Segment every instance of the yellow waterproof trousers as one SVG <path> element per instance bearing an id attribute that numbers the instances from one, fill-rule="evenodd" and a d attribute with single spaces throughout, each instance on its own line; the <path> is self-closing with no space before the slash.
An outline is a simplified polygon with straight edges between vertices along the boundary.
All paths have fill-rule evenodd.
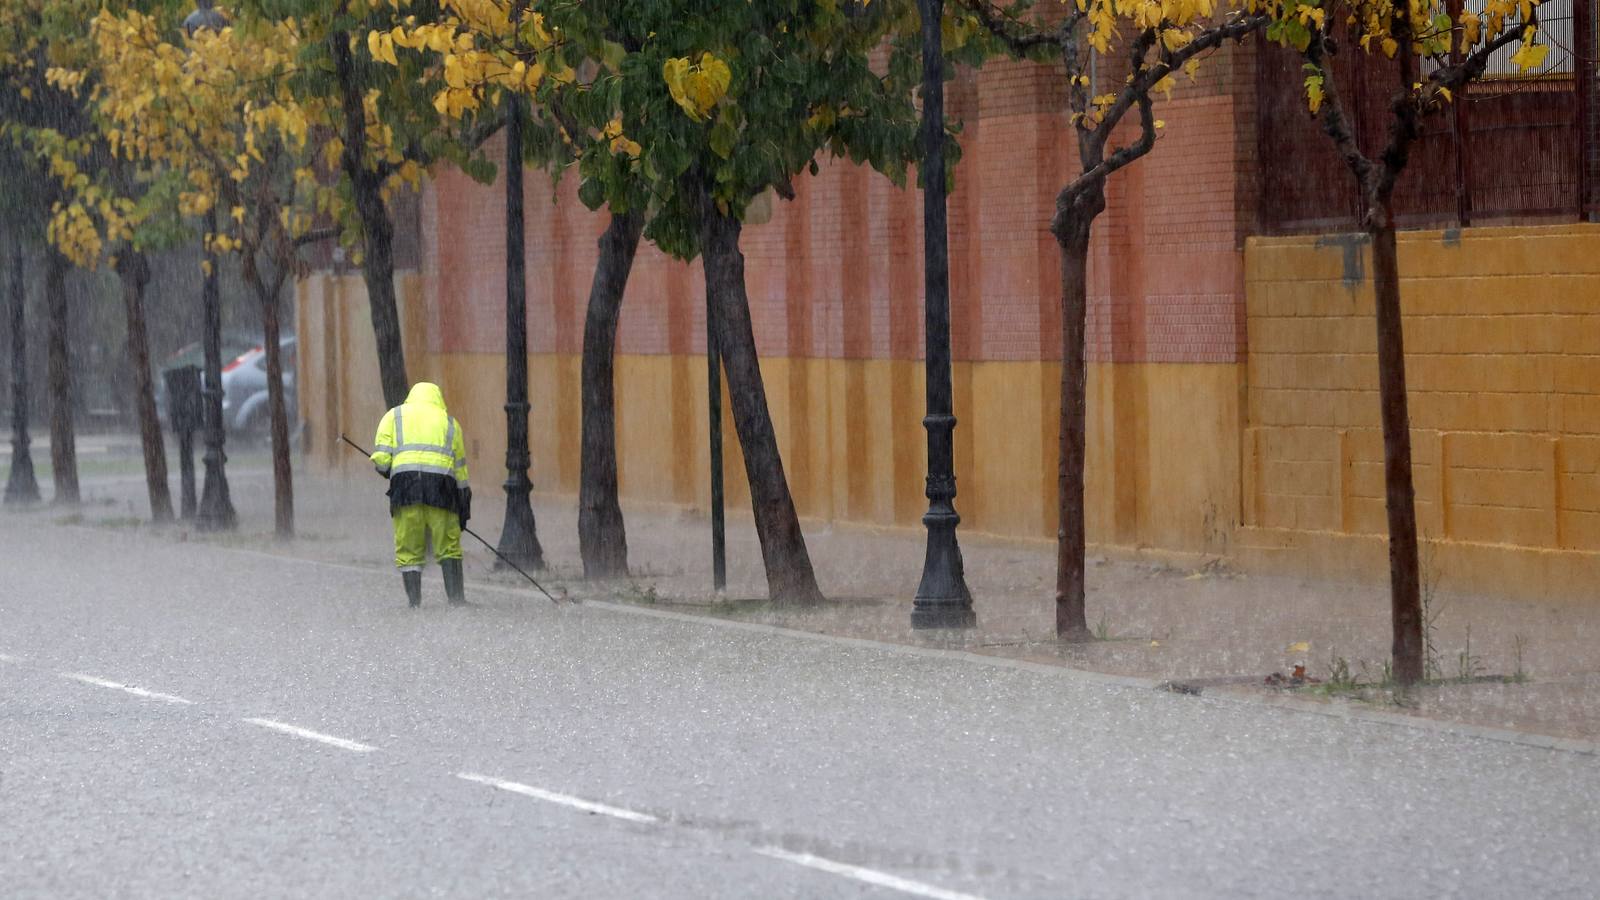
<path id="1" fill-rule="evenodd" d="M 424 505 L 409 505 L 399 509 L 393 516 L 395 543 L 395 564 L 402 571 L 422 571 L 426 560 L 426 551 L 430 538 L 436 560 L 462 560 L 460 521 L 455 511 Z"/>

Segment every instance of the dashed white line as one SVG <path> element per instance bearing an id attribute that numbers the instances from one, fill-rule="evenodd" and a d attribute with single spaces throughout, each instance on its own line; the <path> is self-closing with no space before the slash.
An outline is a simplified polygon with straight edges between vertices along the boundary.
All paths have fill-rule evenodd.
<path id="1" fill-rule="evenodd" d="M 4 653 L 0 653 L 0 662 L 3 662 L 15 664 L 21 664 L 25 661 L 20 657 Z"/>
<path id="2" fill-rule="evenodd" d="M 956 892 L 871 869 L 842 863 L 805 853 L 796 853 L 770 847 L 755 848 L 755 852 L 762 855 L 870 884 L 936 900 L 983 900 L 975 895 Z"/>
<path id="3" fill-rule="evenodd" d="M 121 691 L 143 699 L 156 700 L 175 704 L 192 705 L 192 701 L 178 696 L 153 691 L 81 673 L 64 672 L 59 674 L 65 678 L 100 687 Z"/>
<path id="4" fill-rule="evenodd" d="M 580 810 L 633 822 L 651 824 L 661 822 L 658 818 L 652 815 L 597 803 L 516 782 L 478 774 L 462 772 L 457 774 L 458 778 Z"/>
<path id="5" fill-rule="evenodd" d="M 246 718 L 245 722 L 265 728 L 352 752 L 364 753 L 376 751 L 376 747 L 351 740 L 303 728 L 290 724 L 262 718 Z"/>

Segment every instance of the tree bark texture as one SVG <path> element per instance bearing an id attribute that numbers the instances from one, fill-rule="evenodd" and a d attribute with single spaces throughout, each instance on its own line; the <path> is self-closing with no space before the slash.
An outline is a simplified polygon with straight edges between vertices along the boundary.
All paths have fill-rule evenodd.
<path id="1" fill-rule="evenodd" d="M 267 380 L 274 490 L 274 513 L 275 535 L 280 538 L 291 538 L 294 534 L 294 499 L 287 410 L 285 399 L 281 353 L 281 330 L 278 291 L 273 291 L 271 296 L 262 296 L 262 315 L 267 367 Z"/>
<path id="2" fill-rule="evenodd" d="M 76 463 L 73 394 L 69 349 L 69 312 L 64 279 L 70 262 L 55 249 L 47 249 L 45 289 L 48 318 L 47 352 L 48 356 L 47 384 L 50 401 L 51 458 L 55 493 L 52 501 L 58 505 L 77 505 L 80 501 L 80 490 Z"/>
<path id="3" fill-rule="evenodd" d="M 769 594 L 774 603 L 814 603 L 822 600 L 786 479 L 760 373 L 746 288 L 743 256 L 738 244 L 741 228 L 737 219 L 719 213 L 708 194 L 702 193 L 700 239 L 708 295 L 717 316 L 717 332 L 730 394 L 733 416 L 744 457 L 756 526 L 768 580 Z"/>
<path id="4" fill-rule="evenodd" d="M 1327 61 L 1331 51 L 1325 36 L 1316 34 L 1306 50 L 1307 61 L 1325 73 L 1325 97 L 1320 115 L 1322 126 L 1357 182 L 1363 201 L 1363 228 L 1371 244 L 1378 352 L 1380 414 L 1384 444 L 1385 497 L 1389 534 L 1393 672 L 1398 683 L 1408 686 L 1421 682 L 1426 674 L 1419 561 L 1396 234 L 1392 202 L 1394 185 L 1407 166 L 1410 146 L 1420 137 L 1422 109 L 1413 97 L 1415 57 L 1404 52 L 1397 55 L 1398 84 L 1391 102 L 1389 136 L 1379 160 L 1371 160 L 1361 151 L 1352 119 L 1347 114 L 1338 86 Z M 1456 75 L 1455 87 L 1481 74 L 1488 57 L 1500 44 L 1493 41 L 1478 50 Z M 1410 19 L 1396 16 L 1392 27 L 1395 40 L 1403 47 L 1411 44 Z"/>
<path id="5" fill-rule="evenodd" d="M 350 47 L 350 33 L 336 30 L 328 36 L 340 93 L 343 117 L 341 167 L 351 184 L 353 201 L 363 234 L 363 274 L 375 336 L 381 383 L 387 407 L 403 404 L 409 389 L 400 321 L 394 285 L 393 222 L 382 196 L 383 175 L 370 167 L 366 155 L 366 117 L 363 88 Z"/>
<path id="6" fill-rule="evenodd" d="M 625 524 L 618 498 L 618 473 L 615 431 L 614 370 L 615 342 L 623 297 L 641 235 L 643 218 L 638 211 L 614 215 L 599 241 L 599 253 L 586 312 L 582 364 L 582 442 L 578 530 L 585 578 L 619 577 L 627 575 L 628 560 Z"/>
<path id="7" fill-rule="evenodd" d="M 1081 640 L 1089 635 L 1086 613 L 1086 540 L 1085 505 L 1087 268 L 1093 211 L 1077 210 L 1063 221 L 1057 238 L 1061 255 L 1062 289 L 1062 365 L 1061 369 L 1058 480 L 1058 516 L 1056 598 L 1056 629 L 1058 637 Z"/>
<path id="8" fill-rule="evenodd" d="M 1381 417 L 1384 443 L 1384 462 L 1391 576 L 1394 678 L 1403 685 L 1417 684 L 1424 678 L 1424 648 L 1417 522 L 1416 518 L 1396 234 L 1390 205 L 1381 200 L 1369 222 L 1374 270 Z"/>
<path id="9" fill-rule="evenodd" d="M 155 400 L 145 313 L 146 290 L 151 274 L 146 255 L 129 247 L 124 247 L 117 260 L 116 270 L 120 278 L 126 317 L 128 350 L 132 376 L 152 521 L 159 524 L 168 523 L 174 519 L 163 438 Z"/>
<path id="10" fill-rule="evenodd" d="M 19 235 L 13 230 L 11 244 L 8 301 L 8 314 L 11 340 L 12 436 L 13 451 L 4 496 L 5 505 L 29 505 L 39 501 L 40 494 L 30 448 L 29 425 L 29 406 L 26 321 L 26 293 L 23 270 L 24 256 L 22 241 Z"/>

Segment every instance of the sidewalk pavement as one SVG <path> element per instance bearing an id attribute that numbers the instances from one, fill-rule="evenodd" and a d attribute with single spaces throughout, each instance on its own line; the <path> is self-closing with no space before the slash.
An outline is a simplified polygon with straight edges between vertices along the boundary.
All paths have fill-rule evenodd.
<path id="1" fill-rule="evenodd" d="M 1380 681 L 1388 654 L 1390 627 L 1387 585 L 1338 583 L 1232 572 L 1221 560 L 1191 571 L 1149 560 L 1090 556 L 1088 621 L 1098 640 L 1062 644 L 1053 637 L 1054 544 L 964 535 L 961 541 L 979 625 L 970 631 L 920 633 L 909 628 L 911 601 L 923 560 L 923 532 L 805 522 L 809 552 L 829 604 L 807 610 L 767 605 L 758 541 L 748 512 L 728 511 L 728 591 L 721 597 L 711 592 L 709 518 L 699 511 L 625 504 L 632 578 L 608 583 L 583 582 L 577 545 L 575 497 L 536 494 L 535 515 L 550 571 L 539 579 L 578 598 L 601 598 L 849 637 L 951 648 L 1106 673 L 1175 682 L 1185 692 L 1261 694 L 1266 677 L 1303 665 L 1309 677 L 1326 681 L 1340 667 L 1360 681 Z M 1431 571 L 1431 634 L 1441 682 L 1400 699 L 1383 690 L 1332 690 L 1325 684 L 1294 692 L 1309 699 L 1591 741 L 1600 740 L 1600 590 L 1593 603 L 1525 603 L 1472 594 L 1446 572 Z M 254 459 L 229 471 L 242 529 L 233 536 L 199 536 L 179 526 L 173 539 L 203 539 L 324 561 L 387 566 L 391 548 L 384 484 L 379 478 L 295 472 L 297 537 L 289 542 L 273 541 L 271 473 Z M 85 507 L 73 521 L 125 527 L 147 514 L 140 478 L 87 478 Z M 471 528 L 492 542 L 498 539 L 504 495 L 481 481 Z M 526 587 L 515 573 L 494 570 L 490 552 L 464 537 L 470 581 Z M 442 593 L 432 569 L 425 580 L 430 603 Z M 69 518 L 48 508 L 33 515 Z M 398 578 L 393 597 L 380 599 L 402 602 Z M 1522 676 L 1521 683 L 1489 678 Z"/>

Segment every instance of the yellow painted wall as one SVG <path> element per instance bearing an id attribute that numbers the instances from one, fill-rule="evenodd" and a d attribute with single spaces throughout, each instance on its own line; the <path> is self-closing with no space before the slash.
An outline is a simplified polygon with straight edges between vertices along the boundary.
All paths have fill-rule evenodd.
<path id="1" fill-rule="evenodd" d="M 1459 587 L 1480 587 L 1525 596 L 1593 595 L 1600 566 L 1600 227 L 1573 225 L 1403 234 L 1399 246 L 1418 514 L 1423 535 L 1434 542 L 1439 575 Z M 1280 566 L 1378 578 L 1386 576 L 1384 491 L 1370 266 L 1365 247 L 1339 238 L 1251 239 L 1246 250 L 1248 335 L 1246 426 L 1242 447 L 1246 557 Z"/>
<path id="2" fill-rule="evenodd" d="M 1195 553 L 1224 553 L 1239 510 L 1240 365 L 1096 364 L 1090 374 L 1088 513 L 1091 540 L 1099 544 Z M 915 361 L 767 358 L 762 363 L 769 404 L 790 486 L 802 517 L 897 527 L 920 527 L 926 461 L 923 368 Z M 1047 540 L 1055 535 L 1059 365 L 1045 362 L 956 363 L 958 509 L 966 531 Z M 704 508 L 709 495 L 704 357 L 624 355 L 616 363 L 620 489 L 625 499 Z M 365 295 L 360 278 L 316 275 L 301 282 L 299 296 L 304 359 L 299 402 L 311 436 L 312 459 L 322 466 L 360 464 L 336 439 L 341 429 L 366 439 L 383 410 Z M 470 462 L 480 485 L 499 481 L 505 442 L 503 358 L 496 354 L 427 354 L 422 279 L 401 280 L 411 377 L 437 380 L 468 433 Z M 535 489 L 575 494 L 579 478 L 580 362 L 576 355 L 530 355 L 530 432 Z M 748 487 L 724 388 L 724 476 L 730 505 L 748 505 Z"/>

